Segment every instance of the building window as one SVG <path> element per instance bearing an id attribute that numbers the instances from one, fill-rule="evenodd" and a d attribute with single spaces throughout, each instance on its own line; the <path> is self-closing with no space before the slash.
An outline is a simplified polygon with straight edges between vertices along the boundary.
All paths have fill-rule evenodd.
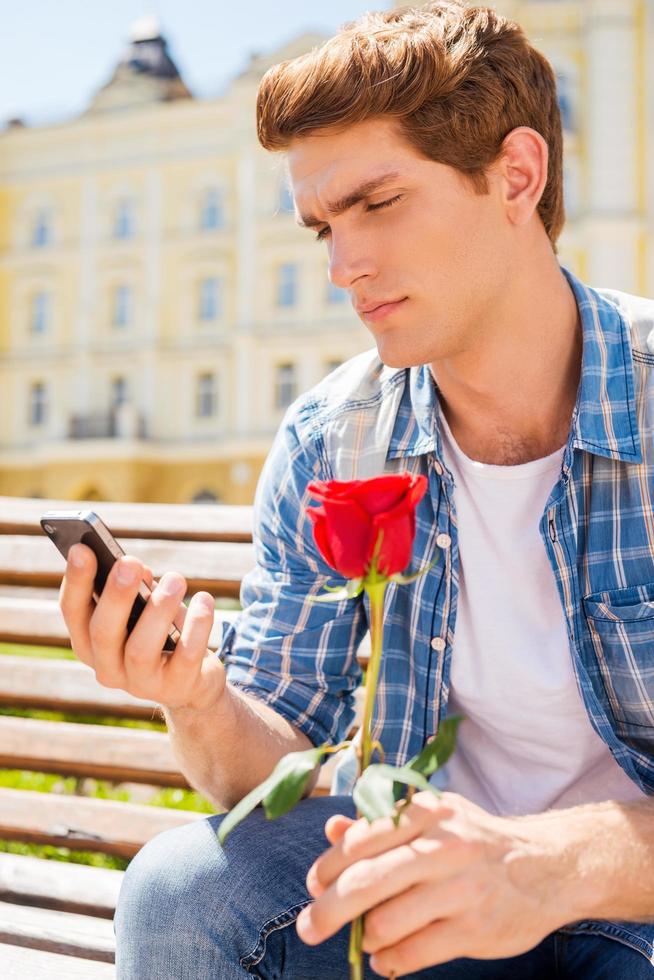
<path id="1" fill-rule="evenodd" d="M 281 308 L 287 308 L 292 307 L 296 304 L 297 298 L 297 265 L 293 263 L 285 263 L 278 267 L 277 274 L 276 299 L 276 305 Z"/>
<path id="2" fill-rule="evenodd" d="M 562 127 L 564 131 L 572 132 L 574 129 L 574 111 L 570 79 L 565 75 L 561 73 L 557 73 L 557 87 L 558 101 L 561 118 Z"/>
<path id="3" fill-rule="evenodd" d="M 117 408 L 128 400 L 129 390 L 127 379 L 121 376 L 113 378 L 111 382 L 111 405 L 113 409 Z"/>
<path id="4" fill-rule="evenodd" d="M 276 369 L 275 392 L 275 407 L 278 409 L 285 409 L 294 401 L 297 391 L 296 368 L 293 363 L 278 364 Z"/>
<path id="5" fill-rule="evenodd" d="M 113 230 L 113 238 L 123 240 L 131 239 L 134 235 L 135 229 L 133 201 L 127 199 L 123 199 L 118 202 L 115 208 Z"/>
<path id="6" fill-rule="evenodd" d="M 212 373 L 204 373 L 199 375 L 197 379 L 196 396 L 196 416 L 199 418 L 208 418 L 217 415 L 217 382 L 216 375 Z"/>
<path id="7" fill-rule="evenodd" d="M 192 498 L 192 503 L 211 504 L 220 502 L 220 497 L 212 491 L 208 489 L 202 489 L 195 494 Z"/>
<path id="8" fill-rule="evenodd" d="M 45 291 L 40 291 L 32 295 L 30 315 L 30 329 L 33 334 L 43 334 L 49 331 L 51 315 L 51 296 L 49 292 Z"/>
<path id="9" fill-rule="evenodd" d="M 112 322 L 114 327 L 124 327 L 130 324 L 132 317 L 132 290 L 131 286 L 124 284 L 120 284 L 114 287 L 112 302 Z"/>
<path id="10" fill-rule="evenodd" d="M 330 281 L 328 281 L 326 295 L 326 300 L 329 305 L 340 305 L 346 303 L 349 297 L 347 290 L 338 287 Z"/>
<path id="11" fill-rule="evenodd" d="M 325 373 L 330 374 L 339 367 L 340 367 L 343 361 L 339 359 L 330 359 L 325 362 Z"/>
<path id="12" fill-rule="evenodd" d="M 293 214 L 295 210 L 294 205 L 294 199 L 289 185 L 286 180 L 283 179 L 279 187 L 278 206 L 279 212 L 284 213 L 289 213 Z"/>
<path id="13" fill-rule="evenodd" d="M 221 193 L 214 189 L 205 191 L 202 199 L 200 211 L 200 228 L 204 231 L 215 230 L 224 227 L 224 213 L 222 197 Z"/>
<path id="14" fill-rule="evenodd" d="M 213 276 L 202 279 L 199 284 L 198 311 L 200 321 L 213 321 L 219 318 L 222 312 L 220 281 L 218 277 Z"/>
<path id="15" fill-rule="evenodd" d="M 47 411 L 46 396 L 46 386 L 44 382 L 35 382 L 30 386 L 28 415 L 30 426 L 39 426 L 45 423 Z"/>
<path id="16" fill-rule="evenodd" d="M 50 211 L 45 209 L 40 209 L 35 216 L 31 236 L 31 245 L 34 247 L 45 247 L 52 243 L 52 220 Z"/>

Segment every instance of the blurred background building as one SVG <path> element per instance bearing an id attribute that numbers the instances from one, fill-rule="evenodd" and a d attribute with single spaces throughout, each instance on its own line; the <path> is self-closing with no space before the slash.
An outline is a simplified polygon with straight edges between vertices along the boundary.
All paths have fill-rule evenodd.
<path id="1" fill-rule="evenodd" d="M 342 361 L 372 346 L 372 338 L 351 309 L 346 294 L 328 284 L 324 249 L 296 226 L 280 159 L 259 148 L 253 123 L 257 80 L 270 64 L 295 56 L 323 39 L 307 34 L 265 57 L 257 55 L 219 99 L 193 99 L 169 54 L 158 23 L 150 17 L 133 24 L 130 41 L 111 78 L 79 117 L 61 124 L 31 127 L 13 119 L 0 134 L 0 494 L 106 500 L 251 503 L 262 463 L 288 404 Z M 493 5 L 519 22 L 556 68 L 565 133 L 566 228 L 560 246 L 560 260 L 588 282 L 651 296 L 654 285 L 652 156 L 654 0 L 499 0 Z"/>

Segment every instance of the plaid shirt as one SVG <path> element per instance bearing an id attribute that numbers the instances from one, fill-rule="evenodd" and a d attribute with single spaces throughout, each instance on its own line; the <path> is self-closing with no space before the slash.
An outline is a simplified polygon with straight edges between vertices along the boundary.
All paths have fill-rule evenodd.
<path id="1" fill-rule="evenodd" d="M 410 585 L 389 584 L 385 597 L 383 653 L 373 735 L 383 743 L 387 762 L 398 765 L 420 750 L 446 713 L 459 581 L 454 485 L 442 457 L 437 386 L 427 365 L 400 370 L 383 365 L 375 348 L 351 359 L 294 402 L 288 410 L 260 476 L 255 499 L 255 567 L 243 578 L 240 616 L 227 630 L 220 650 L 230 682 L 269 704 L 316 744 L 344 740 L 354 717 L 353 693 L 361 679 L 355 653 L 368 628 L 369 604 L 366 596 L 331 604 L 307 602 L 337 578 L 318 552 L 306 510 L 313 503 L 305 489 L 312 480 L 351 480 L 404 471 L 426 474 L 430 486 L 417 508 L 413 569 L 439 558 L 434 567 Z M 591 723 L 630 778 L 649 795 L 654 790 L 654 301 L 586 286 L 564 269 L 577 301 L 584 335 L 581 380 L 560 474 L 546 504 L 539 530 L 554 574 L 566 620 L 574 671 Z M 583 927 L 615 932 L 654 961 L 654 924 L 583 923 Z M 350 757 L 341 765 L 332 792 L 351 792 L 353 774 Z"/>

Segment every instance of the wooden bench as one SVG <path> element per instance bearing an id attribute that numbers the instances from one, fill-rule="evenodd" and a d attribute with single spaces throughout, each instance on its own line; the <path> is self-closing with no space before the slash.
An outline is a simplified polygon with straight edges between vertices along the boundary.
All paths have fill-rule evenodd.
<path id="1" fill-rule="evenodd" d="M 254 563 L 250 506 L 92 503 L 0 497 L 0 642 L 67 648 L 70 640 L 56 599 L 65 563 L 40 528 L 39 518 L 46 509 L 96 509 L 125 549 L 151 566 L 157 579 L 169 568 L 181 572 L 188 581 L 188 597 L 201 588 L 234 608 L 218 608 L 209 646 L 214 650 L 222 643 L 223 627 L 237 616 L 241 577 Z M 0 977 L 56 979 L 82 977 L 93 980 L 114 976 L 115 947 L 112 921 L 123 872 L 0 852 Z M 86 777 L 146 787 L 189 787 L 177 767 L 166 732 L 79 722 L 54 721 L 0 715 L 0 768 L 77 776 L 80 789 Z M 113 854 L 130 860 L 147 841 L 162 831 L 205 816 L 199 812 L 135 803 L 0 787 L 0 838 Z M 43 709 L 113 719 L 158 719 L 156 705 L 99 685 L 92 670 L 77 660 L 0 656 L 0 705 L 14 709 Z M 332 766 L 324 767 L 315 793 L 328 793 Z M 366 659 L 365 642 L 359 652 L 363 663 Z"/>

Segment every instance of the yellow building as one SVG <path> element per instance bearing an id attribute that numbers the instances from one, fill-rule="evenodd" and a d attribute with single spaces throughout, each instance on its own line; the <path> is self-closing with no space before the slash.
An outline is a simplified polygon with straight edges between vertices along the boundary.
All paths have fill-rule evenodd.
<path id="1" fill-rule="evenodd" d="M 533 44 L 549 58 L 557 75 L 565 138 L 564 157 L 564 180 L 567 223 L 560 240 L 560 260 L 591 285 L 610 287 L 642 295 L 654 296 L 654 0 L 484 0 L 486 4 L 522 25 Z"/>
<path id="2" fill-rule="evenodd" d="M 220 500 L 229 503 L 251 503 L 260 468 L 288 404 L 340 362 L 373 345 L 371 338 L 350 307 L 346 293 L 328 286 L 325 251 L 296 226 L 279 158 L 262 151 L 256 140 L 254 117 L 257 82 L 268 64 L 300 53 L 323 39 L 307 35 L 265 59 L 256 59 L 219 100 L 199 101 L 189 96 L 155 23 L 140 21 L 116 73 L 81 117 L 59 125 L 29 128 L 13 123 L 0 136 L 0 494 L 144 501 Z"/>
<path id="3" fill-rule="evenodd" d="M 191 96 L 170 59 L 156 23 L 141 20 L 114 75 L 81 117 L 56 125 L 28 128 L 15 122 L 0 134 L 0 494 L 145 501 L 220 500 L 229 503 L 251 503 L 260 468 L 288 403 L 340 361 L 372 346 L 372 338 L 352 311 L 344 293 L 328 287 L 324 250 L 295 225 L 279 158 L 265 153 L 255 140 L 254 111 L 257 82 L 269 64 L 297 55 L 323 39 L 307 35 L 250 65 L 218 100 L 198 101 Z M 646 295 L 654 291 L 652 127 L 654 0 L 497 0 L 495 7 L 519 21 L 556 68 L 564 123 L 567 224 L 561 240 L 560 259 L 594 286 L 608 285 Z"/>

